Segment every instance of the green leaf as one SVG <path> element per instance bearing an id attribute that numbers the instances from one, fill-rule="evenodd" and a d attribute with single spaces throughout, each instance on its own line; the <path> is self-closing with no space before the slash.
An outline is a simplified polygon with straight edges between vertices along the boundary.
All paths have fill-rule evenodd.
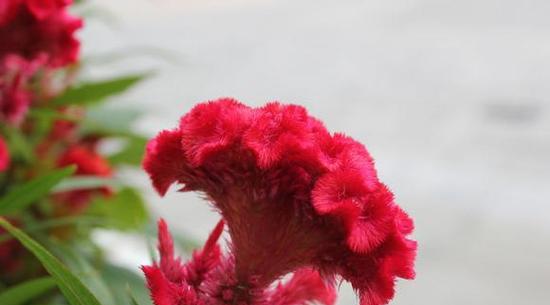
<path id="1" fill-rule="evenodd" d="M 15 128 L 5 127 L 4 130 L 6 137 L 7 143 L 10 149 L 11 158 L 14 159 L 18 158 L 26 162 L 31 162 L 34 158 L 34 154 L 33 149 L 28 140 L 26 136 L 22 134 L 21 130 Z"/>
<path id="2" fill-rule="evenodd" d="M 143 275 L 136 273 L 137 270 L 131 270 L 118 266 L 110 264 L 106 264 L 101 272 L 105 281 L 113 291 L 120 292 L 115 295 L 116 303 L 118 305 L 134 305 L 138 304 L 143 305 L 151 305 L 151 302 L 148 291 L 145 289 L 146 285 Z M 121 293 L 126 290 L 127 294 Z"/>
<path id="3" fill-rule="evenodd" d="M 25 208 L 50 192 L 52 188 L 65 178 L 73 174 L 75 170 L 75 166 L 70 166 L 58 170 L 52 171 L 42 176 L 37 177 L 30 181 L 16 186 L 9 191 L 5 196 L 0 199 L 0 215 L 11 213 Z"/>
<path id="4" fill-rule="evenodd" d="M 119 188 L 120 184 L 116 179 L 111 178 L 107 178 L 95 176 L 76 176 L 65 179 L 53 188 L 53 192 L 62 192 L 74 190 L 79 189 L 95 189 L 105 187 Z"/>
<path id="5" fill-rule="evenodd" d="M 81 119 L 80 118 L 66 114 L 54 109 L 46 108 L 31 108 L 28 113 L 28 116 L 34 118 L 40 119 L 57 120 L 77 121 Z"/>
<path id="6" fill-rule="evenodd" d="M 21 305 L 45 293 L 52 289 L 56 286 L 55 280 L 51 277 L 44 277 L 41 278 L 30 280 L 9 288 L 1 293 L 0 294 L 0 304 L 5 305 Z"/>
<path id="7" fill-rule="evenodd" d="M 52 101 L 54 105 L 59 106 L 72 104 L 85 105 L 93 104 L 101 101 L 110 96 L 122 93 L 129 89 L 148 76 L 148 74 L 139 74 L 135 75 L 126 76 L 105 81 L 85 83 L 67 90 L 64 94 Z"/>
<path id="8" fill-rule="evenodd" d="M 137 300 L 135 296 L 134 296 L 132 292 L 128 287 L 127 292 L 129 296 L 130 301 L 130 305 L 141 305 Z"/>
<path id="9" fill-rule="evenodd" d="M 148 46 L 132 46 L 130 47 L 102 54 L 96 54 L 92 56 L 85 57 L 82 61 L 89 66 L 95 66 L 108 64 L 109 65 L 117 63 L 123 60 L 131 60 L 137 57 L 145 57 L 159 59 L 173 65 L 182 65 L 182 59 L 181 61 L 182 54 L 176 51 L 154 47 Z"/>
<path id="10" fill-rule="evenodd" d="M 70 245 L 65 242 L 62 242 L 49 239 L 51 240 L 44 240 L 44 245 L 65 263 L 79 278 L 82 282 L 94 295 L 102 304 L 116 304 L 114 294 L 115 290 L 103 280 L 102 274 L 98 267 L 91 263 L 97 258 L 94 255 L 89 253 L 95 251 L 95 245 L 90 244 L 85 241 L 81 241 Z"/>
<path id="11" fill-rule="evenodd" d="M 82 130 L 86 133 L 96 133 L 114 135 L 126 135 L 131 134 L 132 126 L 143 113 L 141 110 L 133 108 L 131 109 L 123 107 L 95 107 L 88 110 L 86 114 L 86 118 L 83 122 Z"/>
<path id="12" fill-rule="evenodd" d="M 58 227 L 71 225 L 89 228 L 93 227 L 104 226 L 106 221 L 103 217 L 98 217 L 83 215 L 76 216 L 72 216 L 53 218 L 31 223 L 26 225 L 21 228 L 28 233 L 39 232 L 43 231 L 46 229 L 54 228 Z M 11 239 L 12 237 L 9 233 L 0 234 L 0 244 L 5 241 Z"/>
<path id="13" fill-rule="evenodd" d="M 136 191 L 131 188 L 123 188 L 116 194 L 108 198 L 99 198 L 93 202 L 88 211 L 92 215 L 103 216 L 107 221 L 107 226 L 110 227 L 121 230 L 129 230 L 142 229 L 149 219 L 149 215 L 145 203 L 137 191 Z"/>
<path id="14" fill-rule="evenodd" d="M 23 232 L 13 226 L 7 221 L 4 218 L 0 217 L 0 226 L 2 227 L 22 243 L 24 247 L 34 254 L 36 258 L 40 261 L 46 270 L 55 280 L 58 287 L 71 305 L 100 305 L 99 301 L 96 298 L 82 283 L 79 278 L 69 271 L 65 265 L 64 265 L 43 247 Z"/>
<path id="15" fill-rule="evenodd" d="M 146 145 L 148 141 L 145 137 L 135 136 L 133 137 L 128 137 L 126 141 L 125 146 L 122 150 L 108 157 L 109 163 L 114 165 L 123 164 L 138 166 L 141 164 L 143 157 Z"/>

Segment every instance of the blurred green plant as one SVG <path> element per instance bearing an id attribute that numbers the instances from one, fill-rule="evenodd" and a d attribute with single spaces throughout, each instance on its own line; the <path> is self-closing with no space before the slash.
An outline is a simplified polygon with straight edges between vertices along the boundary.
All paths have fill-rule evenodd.
<path id="1" fill-rule="evenodd" d="M 115 63 L 132 55 L 158 56 L 171 60 L 171 53 L 153 48 L 134 48 L 130 51 L 115 52 L 110 55 L 51 66 L 43 62 L 41 58 L 23 58 L 21 53 L 7 55 L 0 52 L 0 305 L 151 305 L 143 278 L 137 268 L 129 269 L 112 263 L 93 237 L 96 230 L 109 230 L 141 236 L 145 242 L 155 233 L 148 208 L 139 191 L 120 174 L 120 169 L 139 167 L 148 138 L 135 131 L 135 125 L 142 112 L 134 108 L 113 107 L 109 104 L 155 74 L 151 72 L 136 73 L 98 80 L 81 79 L 80 75 L 87 65 Z M 113 15 L 84 1 L 74 1 L 74 8 L 87 18 L 102 18 L 112 20 Z M 180 243 L 186 251 L 192 249 L 197 243 L 180 237 Z M 4 112 L 13 108 L 23 111 L 15 120 Z M 17 89 L 16 95 L 10 96 L 12 87 Z M 20 107 L 21 98 L 25 99 L 25 107 Z M 24 1 L 16 5 L 30 5 Z"/>

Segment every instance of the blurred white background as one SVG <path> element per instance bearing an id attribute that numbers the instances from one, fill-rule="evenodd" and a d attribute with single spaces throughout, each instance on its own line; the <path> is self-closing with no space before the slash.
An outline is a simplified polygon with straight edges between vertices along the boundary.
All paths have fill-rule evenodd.
<path id="1" fill-rule="evenodd" d="M 332 131 L 342 131 L 366 144 L 376 160 L 380 176 L 394 190 L 398 201 L 416 220 L 415 238 L 419 241 L 416 281 L 399 281 L 397 296 L 392 304 L 452 305 L 477 304 L 489 305 L 548 304 L 550 291 L 550 0 L 412 0 L 408 1 L 360 0 L 94 0 L 93 4 L 105 11 L 95 11 L 82 34 L 86 55 L 91 56 L 126 50 L 126 58 L 114 70 L 113 65 L 95 66 L 89 73 L 116 75 L 126 70 L 139 71 L 156 69 L 156 76 L 125 97 L 125 105 L 145 109 L 146 115 L 138 128 L 152 136 L 161 129 L 174 127 L 179 117 L 198 102 L 223 96 L 232 96 L 250 105 L 259 105 L 273 100 L 304 105 Z M 151 207 L 173 227 L 199 240 L 204 239 L 219 217 L 195 195 L 171 192 L 165 199 L 154 194 L 144 175 L 135 178 L 147 191 Z M 338 304 L 358 304 L 349 288 L 345 288 Z M 135 55 L 152 47 L 165 50 L 163 57 Z M 119 248 L 119 256 L 134 251 Z"/>

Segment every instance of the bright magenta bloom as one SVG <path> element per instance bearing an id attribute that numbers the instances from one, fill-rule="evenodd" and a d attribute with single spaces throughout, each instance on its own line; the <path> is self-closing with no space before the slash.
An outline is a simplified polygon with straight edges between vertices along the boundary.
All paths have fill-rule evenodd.
<path id="1" fill-rule="evenodd" d="M 232 99 L 222 99 L 198 105 L 181 119 L 179 128 L 162 132 L 148 144 L 144 165 L 156 189 L 163 195 L 172 183 L 182 184 L 185 191 L 195 190 L 203 193 L 220 212 L 229 229 L 231 252 L 234 258 L 234 282 L 239 286 L 267 287 L 282 276 L 303 268 L 313 268 L 321 273 L 326 279 L 341 278 L 350 282 L 360 295 L 361 305 L 378 305 L 387 303 L 393 296 L 395 277 L 414 279 L 414 261 L 417 243 L 407 238 L 413 229 L 412 220 L 394 202 L 392 193 L 378 178 L 371 157 L 363 145 L 342 134 L 330 134 L 320 121 L 308 115 L 304 107 L 272 103 L 260 108 L 250 108 Z"/>
<path id="2" fill-rule="evenodd" d="M 45 56 L 50 67 L 58 67 L 73 63 L 78 59 L 80 43 L 74 36 L 75 31 L 82 27 L 82 20 L 68 14 L 66 7 L 73 1 L 63 0 L 11 0 L 0 3 L 0 42 L 0 58 L 10 54 L 16 54 L 28 60 L 33 60 L 40 56 Z"/>

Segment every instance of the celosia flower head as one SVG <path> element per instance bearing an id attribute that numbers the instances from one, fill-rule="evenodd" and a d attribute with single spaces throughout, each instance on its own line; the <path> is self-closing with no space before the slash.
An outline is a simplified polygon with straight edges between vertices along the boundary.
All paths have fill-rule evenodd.
<path id="1" fill-rule="evenodd" d="M 52 67 L 59 67 L 75 62 L 78 58 L 80 43 L 74 36 L 75 31 L 82 27 L 82 20 L 68 14 L 66 7 L 73 1 L 63 0 L 11 0 L 0 3 L 0 47 L 0 58 L 9 54 L 16 54 L 32 61 L 39 56 L 46 56 L 48 65 Z"/>
<path id="2" fill-rule="evenodd" d="M 258 287 L 265 287 L 284 275 L 306 267 L 313 268 L 329 279 L 338 277 L 350 282 L 360 295 L 361 305 L 378 305 L 387 303 L 394 295 L 395 277 L 413 279 L 416 242 L 406 238 L 413 230 L 413 222 L 402 209 L 395 204 L 393 194 L 378 178 L 371 156 L 362 144 L 342 134 L 330 134 L 320 121 L 310 116 L 303 107 L 274 102 L 259 108 L 250 108 L 235 100 L 226 98 L 198 105 L 182 118 L 177 129 L 162 132 L 148 144 L 144 166 L 157 190 L 163 195 L 174 182 L 183 185 L 182 191 L 201 191 L 220 212 L 229 229 L 231 251 L 234 258 L 235 280 L 239 283 L 248 283 L 252 278 Z"/>

